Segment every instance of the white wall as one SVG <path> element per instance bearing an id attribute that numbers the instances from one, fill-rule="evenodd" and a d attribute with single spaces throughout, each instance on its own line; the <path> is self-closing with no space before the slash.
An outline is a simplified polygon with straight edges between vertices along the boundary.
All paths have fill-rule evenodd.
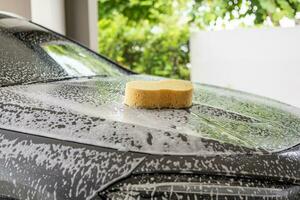
<path id="1" fill-rule="evenodd" d="M 12 12 L 16 14 L 26 18 L 29 19 L 31 18 L 31 4 L 30 6 L 31 0 L 0 0 L 0 11 Z"/>
<path id="2" fill-rule="evenodd" d="M 198 32 L 191 35 L 191 48 L 192 80 L 194 81 L 216 85 L 249 92 L 275 99 L 300 107 L 300 26 L 293 28 L 280 28 L 258 29 L 243 29 L 213 32 Z"/>
<path id="3" fill-rule="evenodd" d="M 65 1 L 63 0 L 31 0 L 31 18 L 33 22 L 40 24 L 50 29 L 65 35 L 66 32 L 65 15 Z"/>

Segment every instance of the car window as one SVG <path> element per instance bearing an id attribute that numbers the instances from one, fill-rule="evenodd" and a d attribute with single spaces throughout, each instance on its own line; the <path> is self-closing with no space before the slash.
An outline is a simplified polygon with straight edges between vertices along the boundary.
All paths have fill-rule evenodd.
<path id="1" fill-rule="evenodd" d="M 93 76 L 117 76 L 123 74 L 126 72 L 112 63 L 91 51 L 65 38 L 24 20 L 8 18 L 10 19 L 0 19 L 0 76 L 0 86 L 4 86 L 28 83 L 40 82 L 44 82 L 76 77 Z"/>

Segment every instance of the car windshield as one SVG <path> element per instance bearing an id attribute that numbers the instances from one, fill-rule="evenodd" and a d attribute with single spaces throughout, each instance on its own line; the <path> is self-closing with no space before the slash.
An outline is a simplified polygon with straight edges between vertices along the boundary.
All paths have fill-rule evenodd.
<path id="1" fill-rule="evenodd" d="M 1 68 L 0 73 L 0 86 L 5 86 L 38 82 L 44 82 L 77 77 L 96 76 L 118 76 L 125 72 L 123 70 L 105 59 L 81 46 L 62 37 L 28 22 L 12 18 L 0 19 L 0 64 Z"/>
<path id="2" fill-rule="evenodd" d="M 93 76 L 98 75 L 111 76 L 115 76 L 120 75 L 120 71 L 115 69 L 115 67 L 110 66 L 110 64 L 105 61 L 100 59 L 85 49 L 75 44 L 68 42 L 51 42 L 40 45 L 55 62 L 70 76 L 78 77 L 83 76 Z"/>

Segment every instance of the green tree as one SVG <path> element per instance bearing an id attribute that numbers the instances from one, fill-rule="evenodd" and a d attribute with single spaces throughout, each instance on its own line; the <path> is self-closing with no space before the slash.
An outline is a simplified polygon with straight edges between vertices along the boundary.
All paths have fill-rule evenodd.
<path id="1" fill-rule="evenodd" d="M 172 0 L 164 1 L 152 1 L 146 0 L 142 1 L 100 0 L 99 3 L 99 48 L 100 52 L 129 68 L 137 72 L 175 78 L 189 79 L 189 72 L 187 65 L 189 62 L 189 49 L 188 45 L 189 35 L 189 28 L 187 23 L 181 21 L 180 13 L 174 12 L 174 3 Z M 178 4 L 176 7 L 181 10 L 183 4 Z"/>

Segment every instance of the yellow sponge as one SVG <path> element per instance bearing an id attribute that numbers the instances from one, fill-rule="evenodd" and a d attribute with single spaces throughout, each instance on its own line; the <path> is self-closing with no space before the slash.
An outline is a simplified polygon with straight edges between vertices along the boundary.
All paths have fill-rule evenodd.
<path id="1" fill-rule="evenodd" d="M 163 80 L 159 81 L 131 81 L 126 84 L 125 97 L 125 104 L 132 107 L 145 108 L 183 108 L 190 107 L 192 104 L 193 87 L 192 83 L 188 81 L 178 80 Z"/>

